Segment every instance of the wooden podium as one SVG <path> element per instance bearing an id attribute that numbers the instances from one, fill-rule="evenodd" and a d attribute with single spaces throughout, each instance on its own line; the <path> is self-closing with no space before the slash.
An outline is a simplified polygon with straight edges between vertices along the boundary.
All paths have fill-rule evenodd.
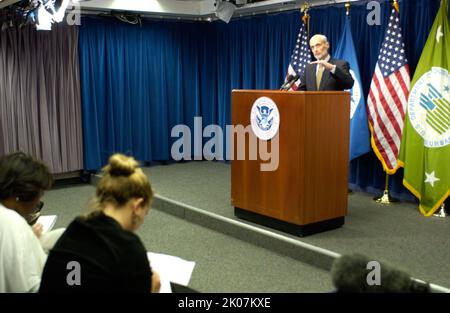
<path id="1" fill-rule="evenodd" d="M 347 211 L 348 183 L 350 92 L 294 92 L 263 90 L 233 90 L 232 95 L 232 125 L 250 126 L 250 116 L 253 104 L 259 97 L 267 97 L 274 101 L 278 108 L 280 119 L 279 129 L 277 134 L 279 141 L 279 159 L 278 168 L 273 171 L 261 171 L 261 164 L 269 161 L 262 161 L 259 155 L 256 159 L 249 160 L 248 137 L 244 147 L 237 147 L 243 141 L 234 140 L 231 176 L 231 198 L 237 217 L 299 236 L 303 236 L 340 227 L 344 222 Z M 237 148 L 245 148 L 246 156 L 245 160 L 237 160 L 236 154 Z M 249 126 L 248 136 L 257 138 Z M 270 139 L 267 146 L 272 144 Z"/>

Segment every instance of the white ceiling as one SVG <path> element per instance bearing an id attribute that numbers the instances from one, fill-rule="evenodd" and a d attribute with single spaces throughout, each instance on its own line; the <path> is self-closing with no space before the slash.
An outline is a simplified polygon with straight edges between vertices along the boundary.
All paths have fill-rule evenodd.
<path id="1" fill-rule="evenodd" d="M 208 20 L 215 19 L 216 2 L 222 0 L 87 0 L 80 0 L 80 5 L 83 13 L 92 13 L 116 11 L 125 11 L 138 13 L 145 16 L 166 17 L 184 19 Z M 233 17 L 240 16 L 296 9 L 300 8 L 307 0 L 267 0 L 241 5 L 236 8 Z M 313 6 L 326 4 L 347 2 L 348 0 L 308 0 Z M 4 7 L 13 3 L 18 2 L 18 0 L 0 0 L 0 8 Z"/>
<path id="2" fill-rule="evenodd" d="M 203 17 L 213 14 L 216 10 L 216 0 L 149 0 L 145 1 L 139 0 L 92 0 L 90 1 L 82 2 L 81 5 L 83 9 L 101 10 L 118 10 L 140 12 L 151 14 L 171 15 L 184 17 L 188 16 L 197 17 Z M 289 5 L 294 5 L 305 2 L 302 0 L 267 0 L 256 3 L 247 4 L 236 9 L 236 13 L 250 10 L 255 11 L 262 8 L 267 9 L 280 8 Z"/>

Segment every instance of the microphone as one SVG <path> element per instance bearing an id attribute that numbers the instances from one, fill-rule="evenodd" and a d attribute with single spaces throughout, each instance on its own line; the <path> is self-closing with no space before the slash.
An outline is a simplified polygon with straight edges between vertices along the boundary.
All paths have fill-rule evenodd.
<path id="1" fill-rule="evenodd" d="M 430 283 L 412 278 L 406 273 L 400 270 L 394 268 L 387 264 L 379 262 L 379 272 L 375 266 L 370 266 L 369 262 L 375 261 L 357 253 L 352 255 L 345 255 L 334 261 L 331 272 L 333 283 L 339 293 L 431 293 Z M 378 280 L 374 278 L 379 274 Z"/>
<path id="2" fill-rule="evenodd" d="M 287 89 L 285 88 L 289 86 L 290 89 L 290 84 L 292 80 L 296 77 L 298 77 L 298 75 L 294 76 L 293 75 L 289 75 L 286 79 L 286 80 L 282 86 L 281 85 L 280 90 L 287 90 L 288 88 Z"/>
<path id="3" fill-rule="evenodd" d="M 285 89 L 287 90 L 291 89 L 292 85 L 297 81 L 299 81 L 297 80 L 301 78 L 297 75 L 295 75 L 295 76 L 291 82 L 290 82 L 288 87 Z"/>

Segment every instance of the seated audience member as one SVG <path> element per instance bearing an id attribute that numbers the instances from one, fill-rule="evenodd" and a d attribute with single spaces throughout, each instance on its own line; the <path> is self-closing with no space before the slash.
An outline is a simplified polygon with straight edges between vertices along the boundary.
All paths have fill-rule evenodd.
<path id="1" fill-rule="evenodd" d="M 42 225 L 34 224 L 42 205 L 41 198 L 45 190 L 49 189 L 54 181 L 47 167 L 41 162 L 28 155 L 21 152 L 16 152 L 0 158 L 0 292 L 36 292 L 39 288 L 42 272 L 47 256 L 38 238 L 42 230 Z"/>
<path id="2" fill-rule="evenodd" d="M 108 165 L 103 168 L 103 176 L 97 184 L 94 211 L 85 216 L 76 218 L 69 226 L 50 252 L 43 272 L 40 291 L 45 293 L 54 292 L 59 293 L 82 292 L 135 292 L 140 293 L 159 292 L 160 284 L 159 275 L 151 269 L 147 256 L 146 249 L 138 236 L 134 233 L 143 223 L 153 199 L 153 193 L 149 180 L 132 157 L 127 157 L 121 154 L 116 154 L 110 157 Z"/>

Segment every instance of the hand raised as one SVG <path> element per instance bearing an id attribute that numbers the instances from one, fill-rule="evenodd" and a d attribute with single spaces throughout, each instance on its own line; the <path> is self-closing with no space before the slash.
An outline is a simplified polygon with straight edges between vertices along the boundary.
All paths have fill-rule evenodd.
<path id="1" fill-rule="evenodd" d="M 31 226 L 34 233 L 37 237 L 38 238 L 40 238 L 42 234 L 43 230 L 43 225 L 39 223 L 37 223 L 32 226 Z"/>
<path id="2" fill-rule="evenodd" d="M 324 60 L 317 60 L 310 63 L 313 64 L 321 64 L 326 69 L 330 71 L 336 66 Z"/>

